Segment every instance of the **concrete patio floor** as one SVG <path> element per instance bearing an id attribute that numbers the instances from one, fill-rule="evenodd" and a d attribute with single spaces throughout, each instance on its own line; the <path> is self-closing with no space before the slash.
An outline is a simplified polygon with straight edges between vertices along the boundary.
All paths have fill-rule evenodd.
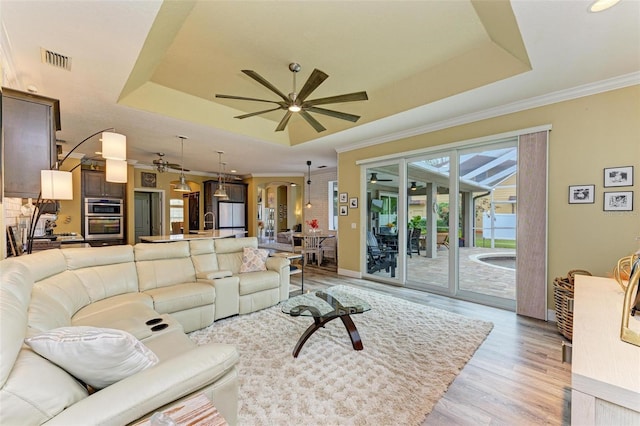
<path id="1" fill-rule="evenodd" d="M 474 248 L 460 247 L 459 252 L 460 265 L 459 270 L 459 285 L 461 290 L 470 291 L 490 296 L 513 300 L 515 299 L 515 269 L 511 269 L 493 265 L 477 260 L 478 256 L 490 255 L 501 256 L 515 256 L 515 250 L 503 248 Z M 407 283 L 410 288 L 424 288 L 426 284 L 446 288 L 448 284 L 449 252 L 445 247 L 439 249 L 437 258 L 427 258 L 422 251 L 420 255 L 413 253 L 411 258 L 407 257 Z M 389 277 L 390 273 L 382 271 L 373 274 L 374 276 Z"/>

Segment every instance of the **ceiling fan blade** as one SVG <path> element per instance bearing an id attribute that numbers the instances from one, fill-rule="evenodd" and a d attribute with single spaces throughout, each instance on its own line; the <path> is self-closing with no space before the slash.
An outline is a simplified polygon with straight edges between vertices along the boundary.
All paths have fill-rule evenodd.
<path id="1" fill-rule="evenodd" d="M 299 113 L 317 132 L 321 132 L 327 129 L 321 125 L 323 124 L 321 124 L 307 112 L 303 110 Z"/>
<path id="2" fill-rule="evenodd" d="M 269 82 L 254 71 L 250 70 L 242 70 L 243 74 L 244 73 L 273 92 L 280 96 L 286 103 L 290 102 L 290 99 L 278 89 Z"/>
<path id="3" fill-rule="evenodd" d="M 297 98 L 301 102 L 305 100 L 321 83 L 329 77 L 327 74 L 315 68 L 312 73 L 305 83 L 301 90 L 298 92 Z"/>
<path id="4" fill-rule="evenodd" d="M 215 97 L 218 98 L 230 99 L 251 101 L 264 102 L 280 104 L 282 102 L 278 101 L 266 100 L 262 99 L 246 97 L 230 95 L 218 94 L 216 94 Z"/>
<path id="5" fill-rule="evenodd" d="M 342 112 L 315 107 L 309 107 L 304 109 L 307 111 L 317 113 L 349 121 L 353 122 L 357 122 L 357 120 L 361 117 L 359 116 Z"/>
<path id="6" fill-rule="evenodd" d="M 270 109 L 246 114 L 238 116 L 233 117 L 235 118 L 242 119 L 254 116 L 265 113 L 282 109 L 282 107 L 278 107 L 276 108 Z"/>
<path id="7" fill-rule="evenodd" d="M 320 105 L 335 103 L 339 103 L 357 101 L 368 100 L 367 93 L 364 91 L 347 94 L 339 95 L 329 97 L 316 99 L 304 102 L 302 106 L 303 108 L 306 107 Z"/>
<path id="8" fill-rule="evenodd" d="M 292 112 L 288 110 L 287 110 L 284 116 L 278 125 L 275 131 L 283 131 L 285 128 L 292 114 Z"/>

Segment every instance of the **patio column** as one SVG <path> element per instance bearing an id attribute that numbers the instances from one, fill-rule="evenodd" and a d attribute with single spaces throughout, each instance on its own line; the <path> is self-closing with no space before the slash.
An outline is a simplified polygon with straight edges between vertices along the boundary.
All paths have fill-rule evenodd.
<path id="1" fill-rule="evenodd" d="M 427 258 L 437 258 L 437 218 L 433 207 L 435 202 L 437 204 L 437 184 L 433 183 L 427 183 L 425 188 L 426 194 L 426 236 L 425 245 L 426 243 L 425 252 Z"/>
<path id="2" fill-rule="evenodd" d="M 462 192 L 462 217 L 462 237 L 464 241 L 464 247 L 470 247 L 473 245 L 474 233 L 474 224 L 475 216 L 473 194 L 470 192 Z"/>

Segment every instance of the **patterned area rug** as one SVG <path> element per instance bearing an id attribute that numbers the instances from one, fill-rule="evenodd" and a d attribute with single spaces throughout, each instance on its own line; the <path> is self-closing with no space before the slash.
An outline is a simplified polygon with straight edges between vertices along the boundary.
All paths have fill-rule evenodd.
<path id="1" fill-rule="evenodd" d="M 239 425 L 417 425 L 421 423 L 492 329 L 492 324 L 368 291 L 346 287 L 350 292 L 369 303 L 373 310 L 352 316 L 362 339 L 364 350 L 354 351 L 343 323 L 337 318 L 309 338 L 297 358 L 293 358 L 292 349 L 300 336 L 313 320 L 309 317 L 292 317 L 282 313 L 280 305 L 250 314 L 219 321 L 207 328 L 191 333 L 190 337 L 197 343 L 220 342 L 235 344 L 240 352 L 239 371 Z"/>

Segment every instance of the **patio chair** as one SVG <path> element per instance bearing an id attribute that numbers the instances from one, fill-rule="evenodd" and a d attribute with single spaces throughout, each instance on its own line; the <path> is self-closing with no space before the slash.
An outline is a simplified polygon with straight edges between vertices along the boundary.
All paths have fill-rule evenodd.
<path id="1" fill-rule="evenodd" d="M 439 246 L 445 246 L 448 250 L 449 248 L 449 238 L 448 233 L 437 233 L 437 248 L 441 247 Z"/>
<path id="2" fill-rule="evenodd" d="M 412 253 L 416 253 L 420 256 L 420 244 L 421 228 L 411 228 L 408 233 L 407 246 L 407 254 L 412 258 Z"/>
<path id="3" fill-rule="evenodd" d="M 369 232 L 367 234 L 367 250 L 368 254 L 367 269 L 367 273 L 374 273 L 383 270 L 390 273 L 391 277 L 395 277 L 396 259 L 397 251 L 385 247 L 381 247 L 373 233 Z"/>

